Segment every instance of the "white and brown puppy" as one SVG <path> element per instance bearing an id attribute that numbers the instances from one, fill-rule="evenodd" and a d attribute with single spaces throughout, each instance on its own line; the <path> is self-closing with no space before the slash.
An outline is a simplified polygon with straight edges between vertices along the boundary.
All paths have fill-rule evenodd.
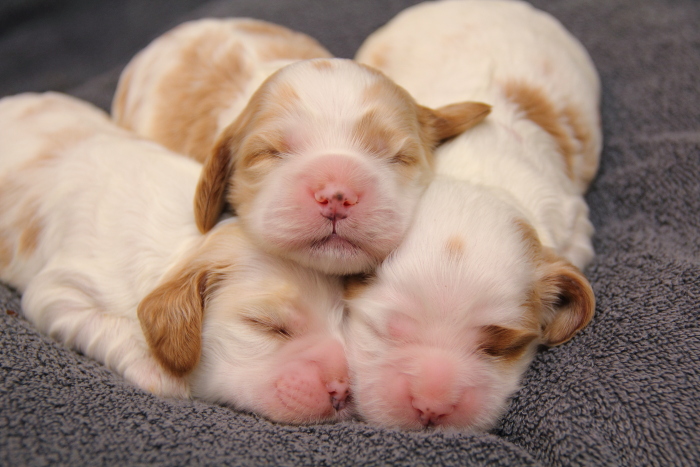
<path id="1" fill-rule="evenodd" d="M 358 53 L 358 59 L 377 67 L 416 96 L 419 102 L 434 105 L 457 99 L 477 99 L 494 104 L 491 116 L 475 129 L 445 144 L 436 152 L 438 177 L 427 189 L 403 244 L 379 267 L 376 276 L 349 288 L 348 355 L 355 401 L 360 414 L 370 422 L 411 429 L 431 425 L 481 430 L 494 426 L 540 345 L 554 346 L 567 341 L 590 321 L 596 308 L 592 288 L 580 270 L 592 259 L 591 226 L 582 194 L 598 166 L 601 141 L 598 113 L 599 83 L 595 70 L 584 48 L 550 16 L 518 1 L 466 1 L 425 3 L 406 10 L 369 38 Z"/>
<path id="2" fill-rule="evenodd" d="M 26 94 L 0 100 L 0 279 L 21 291 L 24 313 L 41 331 L 99 361 L 142 388 L 161 396 L 201 398 L 256 412 L 279 422 L 302 423 L 340 419 L 346 414 L 347 368 L 340 328 L 342 313 L 340 285 L 336 280 L 259 251 L 247 241 L 234 218 L 223 222 L 205 236 L 194 225 L 192 199 L 202 165 L 116 127 L 102 111 L 67 96 L 50 93 L 42 95 Z"/>
<path id="3" fill-rule="evenodd" d="M 349 60 L 337 59 L 292 60 L 306 54 L 323 56 L 323 50 L 309 38 L 269 24 L 244 20 L 202 20 L 183 25 L 147 47 L 125 70 L 115 100 L 113 113 L 118 123 L 176 150 L 206 161 L 194 201 L 197 224 L 203 233 L 213 227 L 227 204 L 240 217 L 243 228 L 265 250 L 330 274 L 346 274 L 372 270 L 402 240 L 418 199 L 433 174 L 433 148 L 442 141 L 460 133 L 482 120 L 490 109 L 486 105 L 471 103 L 451 104 L 436 110 L 417 105 L 411 96 L 379 72 Z M 285 60 L 269 61 L 266 48 L 286 50 Z M 295 38 L 291 52 L 283 47 L 289 37 Z"/>

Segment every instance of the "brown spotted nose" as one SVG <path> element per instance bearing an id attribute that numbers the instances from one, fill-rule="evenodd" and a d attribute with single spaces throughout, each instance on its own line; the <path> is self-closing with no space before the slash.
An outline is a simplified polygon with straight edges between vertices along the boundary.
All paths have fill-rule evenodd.
<path id="1" fill-rule="evenodd" d="M 334 221 L 347 218 L 351 210 L 359 201 L 359 197 L 351 188 L 338 184 L 331 183 L 318 190 L 314 193 L 314 197 L 319 207 L 322 216 Z"/>

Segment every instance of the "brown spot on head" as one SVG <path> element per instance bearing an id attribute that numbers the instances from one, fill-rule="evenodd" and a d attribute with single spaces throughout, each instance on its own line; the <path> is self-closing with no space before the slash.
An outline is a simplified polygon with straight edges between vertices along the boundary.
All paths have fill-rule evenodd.
<path id="1" fill-rule="evenodd" d="M 447 252 L 449 256 L 454 258 L 458 258 L 462 257 L 465 253 L 465 243 L 463 238 L 458 234 L 456 234 L 449 237 L 446 242 L 445 247 Z"/>
<path id="2" fill-rule="evenodd" d="M 314 60 L 310 62 L 315 69 L 321 71 L 325 71 L 333 69 L 333 64 L 331 61 L 327 60 Z"/>
<path id="3" fill-rule="evenodd" d="M 563 124 L 563 116 L 540 88 L 518 81 L 509 81 L 503 87 L 503 91 L 507 99 L 519 106 L 527 118 L 550 134 L 554 140 L 563 159 L 567 176 L 573 179 L 573 158 L 575 154 L 575 146 L 570 135 Z"/>

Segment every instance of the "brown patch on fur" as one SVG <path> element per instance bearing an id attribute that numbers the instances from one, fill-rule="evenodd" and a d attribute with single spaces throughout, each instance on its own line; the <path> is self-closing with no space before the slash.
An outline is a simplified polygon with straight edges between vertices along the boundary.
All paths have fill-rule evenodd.
<path id="1" fill-rule="evenodd" d="M 299 101 L 299 96 L 295 89 L 288 83 L 279 83 L 275 88 L 275 93 L 278 104 L 286 108 L 290 107 L 294 103 Z"/>
<path id="2" fill-rule="evenodd" d="M 552 136 L 556 143 L 564 163 L 567 176 L 572 179 L 574 178 L 573 169 L 573 158 L 576 153 L 574 143 L 563 125 L 563 115 L 559 113 L 552 103 L 540 89 L 524 83 L 513 81 L 509 81 L 502 87 L 506 97 L 512 102 L 518 105 L 525 114 L 526 118 L 539 126 Z"/>
<path id="3" fill-rule="evenodd" d="M 12 246 L 7 239 L 0 235 L 0 268 L 4 268 L 8 266 L 11 262 L 13 258 L 13 250 Z"/>
<path id="4" fill-rule="evenodd" d="M 507 363 L 511 363 L 518 360 L 526 351 L 530 345 L 539 337 L 537 333 L 526 330 L 513 329 L 495 325 L 484 326 L 481 330 L 481 336 L 480 350 L 490 356 L 496 357 L 501 361 Z"/>
<path id="5" fill-rule="evenodd" d="M 542 250 L 542 246 L 537 233 L 533 226 L 530 223 L 523 219 L 515 219 L 514 222 L 516 230 L 520 233 L 522 239 L 526 246 L 528 258 L 534 260 L 539 258 Z"/>
<path id="6" fill-rule="evenodd" d="M 364 273 L 362 274 L 357 274 L 344 277 L 342 281 L 343 289 L 343 298 L 346 300 L 352 300 L 361 296 L 366 289 L 371 286 L 376 277 L 373 273 Z"/>
<path id="7" fill-rule="evenodd" d="M 379 69 L 385 68 L 388 62 L 389 52 L 389 46 L 383 46 L 381 47 L 376 47 L 368 58 L 368 63 L 375 67 Z"/>
<path id="8" fill-rule="evenodd" d="M 157 92 L 159 99 L 156 112 L 159 117 L 154 120 L 159 123 L 153 128 L 153 138 L 172 150 L 189 155 L 200 162 L 204 162 L 212 147 L 218 128 L 218 115 L 243 93 L 251 76 L 241 48 L 237 47 L 220 54 L 216 52 L 226 38 L 220 35 L 211 35 L 194 41 L 181 52 L 180 65 L 163 78 L 162 83 Z"/>
<path id="9" fill-rule="evenodd" d="M 316 70 L 323 71 L 331 70 L 333 68 L 333 64 L 330 61 L 326 60 L 315 60 L 311 62 L 311 64 Z"/>
<path id="10" fill-rule="evenodd" d="M 38 245 L 39 238 L 43 231 L 43 223 L 38 213 L 38 202 L 26 202 L 22 214 L 15 221 L 16 225 L 22 229 L 19 239 L 18 250 L 19 254 L 28 255 L 33 254 Z"/>
<path id="11" fill-rule="evenodd" d="M 238 23 L 236 27 L 239 31 L 255 35 L 256 49 L 263 60 L 277 60 L 281 59 L 300 60 L 319 58 L 329 58 L 333 55 L 311 37 L 275 24 L 262 21 L 250 20 Z"/>
<path id="12" fill-rule="evenodd" d="M 598 169 L 598 155 L 597 150 L 593 143 L 593 138 L 591 130 L 584 122 L 579 111 L 572 106 L 568 106 L 563 109 L 562 116 L 570 127 L 574 137 L 578 143 L 580 148 L 580 153 L 582 154 L 584 163 L 576 167 L 581 171 L 577 175 L 586 187 L 592 181 Z"/>
<path id="13" fill-rule="evenodd" d="M 454 258 L 459 258 L 465 255 L 465 244 L 464 240 L 461 236 L 456 234 L 448 238 L 446 242 L 445 247 L 449 255 Z"/>

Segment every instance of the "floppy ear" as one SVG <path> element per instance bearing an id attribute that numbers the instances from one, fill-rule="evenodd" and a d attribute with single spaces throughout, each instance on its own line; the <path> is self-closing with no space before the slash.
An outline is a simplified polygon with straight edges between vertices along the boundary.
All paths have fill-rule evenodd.
<path id="1" fill-rule="evenodd" d="M 160 285 L 142 300 L 138 306 L 137 313 L 145 336 L 150 348 L 161 365 L 176 376 L 183 376 L 193 370 L 200 358 L 202 329 L 205 296 L 208 286 L 208 271 L 201 267 L 189 265 L 168 280 Z"/>
<path id="2" fill-rule="evenodd" d="M 542 280 L 543 289 L 542 297 L 544 309 L 543 320 L 543 337 L 545 345 L 552 346 L 562 344 L 570 339 L 590 322 L 595 312 L 595 298 L 590 283 L 577 268 L 564 259 L 557 260 L 546 265 L 546 272 Z"/>
<path id="3" fill-rule="evenodd" d="M 448 139 L 458 135 L 478 124 L 487 117 L 491 110 L 491 106 L 487 104 L 476 102 L 463 102 L 449 105 L 435 109 L 419 106 L 419 120 L 424 130 L 435 146 Z"/>
<path id="4" fill-rule="evenodd" d="M 205 233 L 212 229 L 218 220 L 225 207 L 229 181 L 233 175 L 234 169 L 234 149 L 232 145 L 233 139 L 228 128 L 216 143 L 212 152 L 204 163 L 195 193 L 194 204 L 195 221 L 200 232 Z"/>

